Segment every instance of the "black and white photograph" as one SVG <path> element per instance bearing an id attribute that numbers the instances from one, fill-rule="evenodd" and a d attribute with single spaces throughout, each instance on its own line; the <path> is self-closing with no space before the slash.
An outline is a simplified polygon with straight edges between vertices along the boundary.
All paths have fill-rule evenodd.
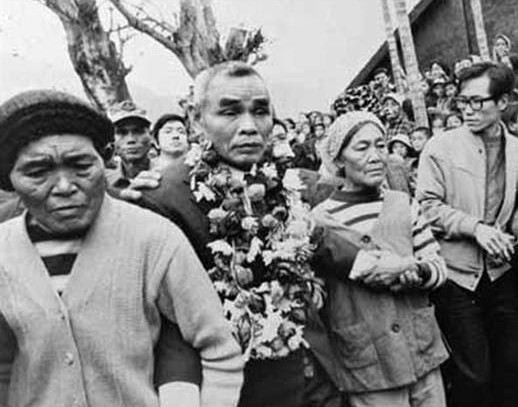
<path id="1" fill-rule="evenodd" d="M 0 0 L 0 407 L 518 407 L 518 0 Z"/>

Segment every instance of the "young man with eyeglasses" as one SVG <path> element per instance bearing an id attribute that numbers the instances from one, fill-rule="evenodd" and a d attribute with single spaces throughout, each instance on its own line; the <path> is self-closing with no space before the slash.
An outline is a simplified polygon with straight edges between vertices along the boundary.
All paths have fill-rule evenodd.
<path id="1" fill-rule="evenodd" d="M 508 67 L 482 61 L 460 72 L 460 91 L 456 101 L 463 115 L 464 125 L 429 141 L 421 156 L 418 173 L 417 196 L 435 231 L 449 269 L 449 281 L 434 294 L 437 318 L 453 353 L 447 375 L 451 385 L 449 407 L 475 406 L 480 407 L 518 406 L 518 295 L 510 260 L 514 253 L 515 230 L 510 230 L 515 209 L 518 178 L 518 140 L 510 135 L 501 121 L 502 113 L 508 105 L 508 96 L 514 87 L 514 74 Z"/>

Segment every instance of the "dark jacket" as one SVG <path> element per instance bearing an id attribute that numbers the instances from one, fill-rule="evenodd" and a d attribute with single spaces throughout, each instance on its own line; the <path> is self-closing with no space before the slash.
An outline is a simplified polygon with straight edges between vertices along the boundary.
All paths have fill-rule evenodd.
<path id="1" fill-rule="evenodd" d="M 189 167 L 182 163 L 176 163 L 162 170 L 162 180 L 160 185 L 157 189 L 145 191 L 140 205 L 161 214 L 177 224 L 187 236 L 206 269 L 212 266 L 212 257 L 206 245 L 210 242 L 209 225 L 206 213 L 209 209 L 204 207 L 203 202 L 197 203 L 191 191 L 190 184 Z M 245 379 L 241 394 L 239 407 L 301 407 L 304 387 L 303 362 L 301 351 L 296 351 L 284 358 L 276 360 L 248 360 L 245 369 Z M 282 381 L 283 385 L 279 386 Z"/>

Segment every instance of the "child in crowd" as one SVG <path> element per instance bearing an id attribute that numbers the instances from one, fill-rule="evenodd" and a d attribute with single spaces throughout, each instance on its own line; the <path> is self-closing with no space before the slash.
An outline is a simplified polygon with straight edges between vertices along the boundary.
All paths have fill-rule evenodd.
<path id="1" fill-rule="evenodd" d="M 444 120 L 445 128 L 445 130 L 449 130 L 457 128 L 462 126 L 463 124 L 463 119 L 461 114 L 457 112 L 449 112 L 451 113 L 447 114 Z"/>
<path id="2" fill-rule="evenodd" d="M 406 168 L 408 175 L 410 190 L 411 194 L 413 195 L 415 188 L 417 176 L 417 160 L 415 157 L 415 153 L 410 140 L 409 136 L 405 134 L 398 134 L 390 140 L 388 144 L 388 149 L 389 153 L 392 157 L 396 157 L 401 158 Z"/>
<path id="3" fill-rule="evenodd" d="M 408 135 L 404 134 L 397 134 L 389 141 L 388 146 L 389 153 L 400 157 L 406 161 L 412 158 L 413 150 Z"/>
<path id="4" fill-rule="evenodd" d="M 518 137 L 518 103 L 514 102 L 509 105 L 504 113 L 502 118 L 507 127 L 509 132 L 514 135 Z"/>
<path id="5" fill-rule="evenodd" d="M 432 132 L 434 136 L 441 134 L 444 130 L 444 116 L 440 113 L 433 113 L 429 115 L 429 119 Z"/>
<path id="6" fill-rule="evenodd" d="M 410 137 L 412 148 L 418 159 L 420 155 L 429 139 L 430 139 L 432 135 L 430 129 L 426 127 L 417 127 L 411 132 Z"/>

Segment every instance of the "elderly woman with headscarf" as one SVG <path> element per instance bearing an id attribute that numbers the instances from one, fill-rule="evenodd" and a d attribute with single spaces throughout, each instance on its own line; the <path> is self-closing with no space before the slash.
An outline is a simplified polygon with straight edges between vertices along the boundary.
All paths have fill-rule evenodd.
<path id="1" fill-rule="evenodd" d="M 323 150 L 323 158 L 328 168 L 333 168 L 344 180 L 343 186 L 312 210 L 318 223 L 323 229 L 316 262 L 317 270 L 326 278 L 328 294 L 324 317 L 336 365 L 329 370 L 339 388 L 349 394 L 352 407 L 446 406 L 439 366 L 448 358 L 427 293 L 446 281 L 446 266 L 439 254 L 439 248 L 416 202 L 404 193 L 384 189 L 387 157 L 386 137 L 384 127 L 377 117 L 367 112 L 352 112 L 338 118 L 330 128 L 328 138 Z M 351 246 L 357 249 L 356 255 L 351 257 Z"/>
<path id="2" fill-rule="evenodd" d="M 0 224 L 0 406 L 74 407 L 137 406 L 146 407 L 200 405 L 200 394 L 189 392 L 185 405 L 179 399 L 187 383 L 164 383 L 157 391 L 153 378 L 156 362 L 154 348 L 158 341 L 163 316 L 178 325 L 186 341 L 199 352 L 202 364 L 203 384 L 201 391 L 201 405 L 233 406 L 237 404 L 242 378 L 243 363 L 240 350 L 232 335 L 219 300 L 203 267 L 185 236 L 176 225 L 150 212 L 107 196 L 103 160 L 106 156 L 106 147 L 113 138 L 113 128 L 109 119 L 85 102 L 67 93 L 46 90 L 26 92 L 15 96 L 0 106 L 0 188 L 16 191 L 27 210 L 24 214 Z M 181 368 L 170 359 L 168 369 Z"/>

